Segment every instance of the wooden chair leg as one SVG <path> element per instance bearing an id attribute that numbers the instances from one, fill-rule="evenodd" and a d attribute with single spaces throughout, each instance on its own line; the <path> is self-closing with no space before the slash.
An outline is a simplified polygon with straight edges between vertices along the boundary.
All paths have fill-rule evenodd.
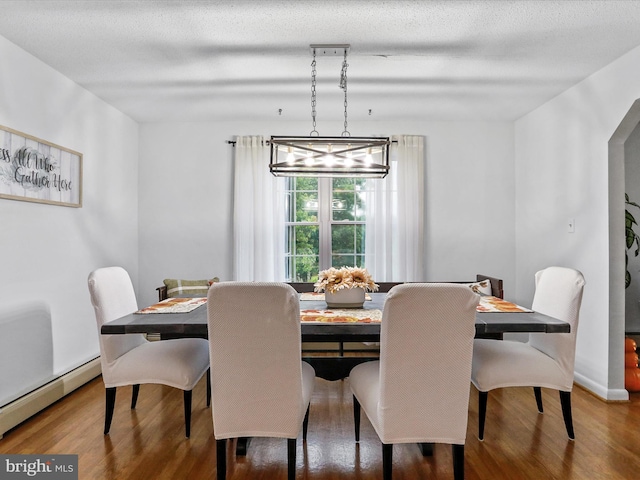
<path id="1" fill-rule="evenodd" d="M 111 423 L 113 416 L 115 404 L 116 394 L 116 387 L 111 387 L 106 389 L 105 406 L 105 418 L 104 435 L 107 435 L 109 432 Z"/>
<path id="2" fill-rule="evenodd" d="M 418 445 L 423 456 L 424 457 L 432 457 L 434 452 L 434 443 L 419 443 Z"/>
<path id="3" fill-rule="evenodd" d="M 565 391 L 561 391 L 559 392 L 564 421 L 568 436 L 572 440 L 576 439 L 575 438 L 572 419 L 571 400 L 571 392 Z"/>
<path id="4" fill-rule="evenodd" d="M 132 394 L 131 409 L 135 409 L 137 402 L 139 392 L 140 388 L 140 384 L 135 384 L 134 386 L 133 384 Z"/>
<path id="5" fill-rule="evenodd" d="M 295 480 L 296 472 L 296 438 L 292 439 L 287 439 L 288 469 L 288 480 Z"/>
<path id="6" fill-rule="evenodd" d="M 479 420 L 478 427 L 478 437 L 481 442 L 484 437 L 484 432 L 486 413 L 488 394 L 488 392 L 479 391 L 479 415 L 478 422 Z"/>
<path id="7" fill-rule="evenodd" d="M 536 401 L 537 408 L 539 413 L 543 413 L 543 407 L 542 400 L 541 387 L 533 387 Z"/>
<path id="8" fill-rule="evenodd" d="M 305 416 L 303 422 L 303 441 L 307 441 L 307 434 L 309 417 L 310 405 L 309 405 L 306 411 Z"/>
<path id="9" fill-rule="evenodd" d="M 221 440 L 216 440 L 216 460 L 217 480 L 226 480 L 226 448 L 227 442 L 226 438 Z"/>
<path id="10" fill-rule="evenodd" d="M 359 442 L 360 437 L 359 432 L 360 434 L 360 429 L 361 407 L 358 401 L 354 395 L 353 398 L 353 412 L 354 416 L 355 438 L 355 442 Z"/>
<path id="11" fill-rule="evenodd" d="M 184 407 L 185 425 L 186 437 L 189 438 L 190 436 L 191 411 L 192 403 L 192 390 L 188 391 L 184 390 Z"/>
<path id="12" fill-rule="evenodd" d="M 453 443 L 452 448 L 453 463 L 454 475 L 454 480 L 464 480 L 464 445 L 454 444 Z"/>
<path id="13" fill-rule="evenodd" d="M 235 451 L 236 456 L 246 456 L 247 454 L 248 448 L 249 442 L 250 444 L 251 437 L 238 437 L 236 443 L 236 453 Z"/>
<path id="14" fill-rule="evenodd" d="M 393 444 L 382 444 L 383 456 L 383 480 L 392 480 L 392 460 Z"/>
<path id="15" fill-rule="evenodd" d="M 207 407 L 210 407 L 211 401 L 211 382 L 210 367 L 207 371 L 206 376 L 206 403 Z"/>

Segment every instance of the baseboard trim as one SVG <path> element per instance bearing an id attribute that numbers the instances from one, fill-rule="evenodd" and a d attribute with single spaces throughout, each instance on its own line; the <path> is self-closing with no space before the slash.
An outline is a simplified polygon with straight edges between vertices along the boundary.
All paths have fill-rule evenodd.
<path id="1" fill-rule="evenodd" d="M 100 357 L 86 363 L 10 403 L 0 409 L 0 440 L 8 431 L 55 402 L 91 380 L 101 374 Z"/>
<path id="2" fill-rule="evenodd" d="M 629 394 L 627 390 L 623 389 L 609 389 L 576 372 L 574 375 L 574 380 L 576 384 L 583 388 L 602 400 L 609 402 L 623 402 L 629 400 Z"/>

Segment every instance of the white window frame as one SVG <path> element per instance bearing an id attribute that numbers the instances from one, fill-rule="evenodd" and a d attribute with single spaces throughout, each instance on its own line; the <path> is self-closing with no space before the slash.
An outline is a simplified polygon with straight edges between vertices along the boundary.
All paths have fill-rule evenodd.
<path id="1" fill-rule="evenodd" d="M 290 216 L 285 215 L 285 231 L 297 225 L 308 225 L 312 226 L 317 225 L 319 234 L 318 243 L 318 260 L 319 270 L 324 270 L 331 267 L 334 254 L 332 247 L 332 232 L 334 225 L 353 225 L 366 227 L 366 220 L 356 220 L 350 221 L 338 220 L 334 221 L 332 218 L 333 179 L 329 177 L 318 177 L 318 182 L 317 199 L 318 203 L 317 222 L 305 222 L 289 221 Z M 295 247 L 295 240 L 293 241 L 291 256 L 285 251 L 285 271 L 289 270 L 288 265 L 292 258 L 298 257 L 293 250 Z M 295 264 L 294 262 L 288 276 L 287 281 L 297 281 L 295 269 Z M 295 202 L 294 198 L 290 198 L 285 204 L 285 208 L 291 209 Z M 294 191 L 297 196 L 298 190 L 287 189 L 287 195 Z M 364 261 L 364 251 L 361 255 Z M 353 256 L 357 255 L 354 249 Z"/>

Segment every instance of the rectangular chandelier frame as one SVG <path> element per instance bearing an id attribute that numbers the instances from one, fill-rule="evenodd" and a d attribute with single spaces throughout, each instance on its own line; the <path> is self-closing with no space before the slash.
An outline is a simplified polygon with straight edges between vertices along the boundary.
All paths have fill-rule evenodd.
<path id="1" fill-rule="evenodd" d="M 272 136 L 270 142 L 270 171 L 275 176 L 348 177 L 383 178 L 389 173 L 389 153 L 390 141 L 388 137 L 313 137 Z"/>

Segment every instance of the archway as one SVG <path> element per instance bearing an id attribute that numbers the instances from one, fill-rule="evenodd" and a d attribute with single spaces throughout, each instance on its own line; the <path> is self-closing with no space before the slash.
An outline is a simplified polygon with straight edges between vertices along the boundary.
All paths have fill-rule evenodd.
<path id="1" fill-rule="evenodd" d="M 625 186 L 625 143 L 640 122 L 640 99 L 635 101 L 621 122 L 609 141 L 608 147 L 609 171 L 609 317 L 609 361 L 608 368 L 609 388 L 624 388 L 624 346 L 625 324 L 625 268 L 624 217 L 625 204 L 624 200 Z"/>

